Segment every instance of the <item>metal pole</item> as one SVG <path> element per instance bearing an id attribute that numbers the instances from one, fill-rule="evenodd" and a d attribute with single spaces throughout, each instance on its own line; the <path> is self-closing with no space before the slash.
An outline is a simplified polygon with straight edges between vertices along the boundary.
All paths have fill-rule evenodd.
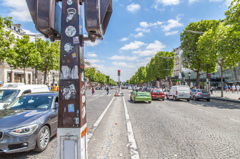
<path id="1" fill-rule="evenodd" d="M 86 93 L 84 79 L 84 57 L 83 34 L 83 20 L 82 5 L 80 5 L 79 0 L 62 0 L 61 40 L 60 65 L 60 77 L 58 119 L 57 142 L 57 159 L 87 159 L 87 134 L 86 109 Z M 66 68 L 72 71 L 66 71 L 65 72 Z"/>
<path id="2" fill-rule="evenodd" d="M 37 85 L 37 64 L 35 67 L 35 82 Z M 37 40 L 37 35 L 35 35 L 35 48 L 37 49 L 37 43 L 36 42 L 37 42 L 36 38 Z"/>
<path id="3" fill-rule="evenodd" d="M 209 85 L 208 72 L 208 64 L 206 64 L 206 86 L 208 93 L 209 91 Z"/>
<path id="4" fill-rule="evenodd" d="M 190 75 L 189 77 L 189 88 L 190 86 Z"/>

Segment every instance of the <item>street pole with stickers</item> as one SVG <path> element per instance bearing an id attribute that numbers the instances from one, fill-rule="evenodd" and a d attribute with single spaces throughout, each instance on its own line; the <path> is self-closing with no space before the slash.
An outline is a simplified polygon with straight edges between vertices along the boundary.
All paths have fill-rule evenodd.
<path id="1" fill-rule="evenodd" d="M 86 117 L 86 94 L 84 72 L 84 41 L 89 40 L 94 43 L 96 39 L 102 39 L 106 31 L 112 12 L 112 0 L 26 0 L 30 12 L 34 23 L 37 30 L 52 41 L 61 40 L 60 63 L 60 73 L 59 96 L 58 119 L 57 142 L 57 159 L 87 159 L 87 130 L 88 132 Z M 85 17 L 85 27 L 89 37 L 83 37 L 83 21 Z M 84 10 L 83 7 L 83 2 L 84 4 Z"/>

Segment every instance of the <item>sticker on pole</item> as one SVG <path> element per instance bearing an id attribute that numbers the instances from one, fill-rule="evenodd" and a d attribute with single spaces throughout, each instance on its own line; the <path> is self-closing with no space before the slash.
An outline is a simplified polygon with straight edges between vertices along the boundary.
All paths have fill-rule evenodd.
<path id="1" fill-rule="evenodd" d="M 69 26 L 65 29 L 65 33 L 68 37 L 72 37 L 75 36 L 76 32 L 76 28 L 73 26 Z"/>
<path id="2" fill-rule="evenodd" d="M 72 5 L 73 1 L 72 0 L 68 0 L 67 3 L 68 5 Z"/>
<path id="3" fill-rule="evenodd" d="M 68 104 L 68 112 L 74 112 L 74 104 Z"/>
<path id="4" fill-rule="evenodd" d="M 74 47 L 73 43 L 69 42 L 65 44 L 64 47 L 64 51 L 68 53 L 72 53 L 74 51 Z"/>
<path id="5" fill-rule="evenodd" d="M 74 8 L 68 8 L 67 10 L 68 14 L 66 20 L 66 22 L 68 22 L 72 20 L 76 13 L 76 9 Z"/>

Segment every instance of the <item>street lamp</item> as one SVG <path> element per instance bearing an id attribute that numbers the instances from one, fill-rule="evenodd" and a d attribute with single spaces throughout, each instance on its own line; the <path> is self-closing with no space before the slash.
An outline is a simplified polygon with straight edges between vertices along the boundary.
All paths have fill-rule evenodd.
<path id="1" fill-rule="evenodd" d="M 190 72 L 188 73 L 189 79 L 189 88 L 190 86 L 190 79 L 191 73 Z"/>
<path id="2" fill-rule="evenodd" d="M 13 77 L 12 79 L 13 71 L 13 67 L 15 66 L 11 65 L 10 66 L 11 73 L 10 78 L 10 82 L 13 83 Z"/>
<path id="3" fill-rule="evenodd" d="M 54 77 L 55 73 L 54 72 L 52 73 L 53 79 L 53 86 L 54 88 L 55 78 Z"/>

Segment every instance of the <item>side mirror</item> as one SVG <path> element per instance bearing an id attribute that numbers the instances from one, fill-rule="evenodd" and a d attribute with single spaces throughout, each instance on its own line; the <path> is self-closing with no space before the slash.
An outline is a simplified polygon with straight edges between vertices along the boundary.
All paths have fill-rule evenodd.
<path id="1" fill-rule="evenodd" d="M 54 108 L 57 109 L 58 107 L 58 103 L 56 101 Z"/>
<path id="2" fill-rule="evenodd" d="M 3 105 L 3 108 L 8 108 L 6 107 L 10 104 L 7 103 Z"/>

